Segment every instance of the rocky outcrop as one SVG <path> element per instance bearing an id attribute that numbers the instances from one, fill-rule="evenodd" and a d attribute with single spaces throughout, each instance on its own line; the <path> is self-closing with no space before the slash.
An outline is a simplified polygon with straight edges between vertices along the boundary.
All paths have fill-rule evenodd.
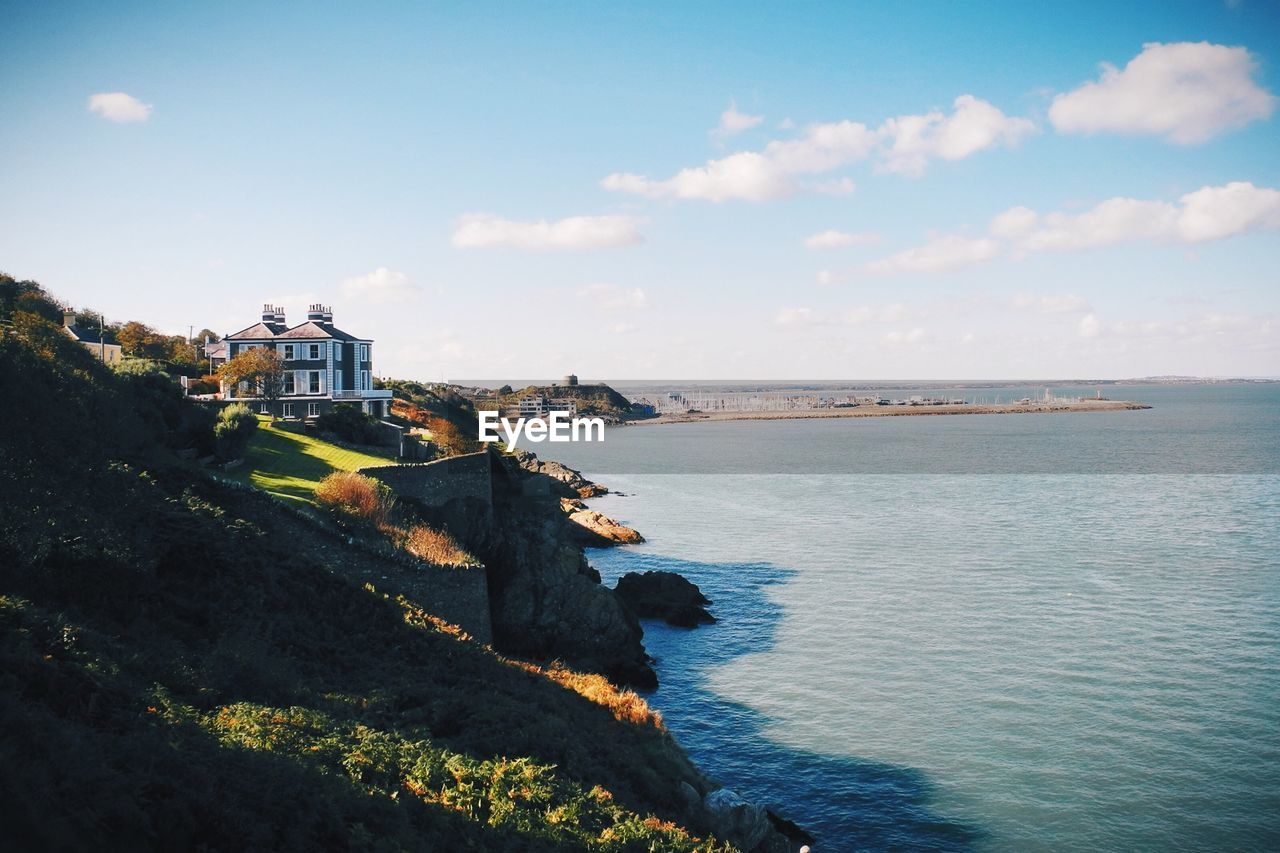
<path id="1" fill-rule="evenodd" d="M 550 493 L 558 497 L 589 498 L 609 493 L 607 487 L 592 482 L 583 477 L 581 473 L 558 462 L 540 460 L 534 453 L 523 450 L 517 450 L 511 455 L 523 470 L 548 477 L 555 483 L 555 489 Z"/>
<path id="2" fill-rule="evenodd" d="M 651 571 L 642 573 L 628 573 L 621 577 L 614 590 L 638 617 L 661 619 L 674 626 L 691 628 L 701 624 L 715 623 L 715 619 L 705 608 L 712 602 L 705 597 L 697 586 L 677 573 L 662 571 Z"/>
<path id="3" fill-rule="evenodd" d="M 446 529 L 486 566 L 494 647 L 504 653 L 535 660 L 559 659 L 573 668 L 602 673 L 614 681 L 642 688 L 654 688 L 657 682 L 642 643 L 643 632 L 637 619 L 612 589 L 604 586 L 586 559 L 578 531 L 585 529 L 569 520 L 558 499 L 528 488 L 530 479 L 548 480 L 546 475 L 528 471 L 509 456 L 490 453 L 492 500 L 485 502 L 468 496 L 433 506 L 418 502 L 424 521 Z"/>
<path id="4" fill-rule="evenodd" d="M 621 524 L 600 512 L 588 509 L 580 500 L 573 498 L 561 498 L 561 506 L 574 526 L 572 529 L 578 541 L 587 547 L 604 547 L 621 544 L 637 544 L 645 541 L 643 536 L 633 528 Z"/>

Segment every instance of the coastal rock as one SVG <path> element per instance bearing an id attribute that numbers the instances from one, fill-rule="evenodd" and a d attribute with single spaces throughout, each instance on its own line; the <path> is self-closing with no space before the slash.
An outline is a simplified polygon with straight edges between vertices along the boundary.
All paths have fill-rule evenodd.
<path id="1" fill-rule="evenodd" d="M 571 498 L 561 498 L 561 507 L 568 515 L 569 520 L 577 527 L 574 531 L 579 541 L 586 546 L 599 547 L 621 544 L 635 544 L 645 541 L 643 536 L 636 530 L 621 524 L 600 512 L 588 509 L 580 500 Z"/>
<path id="2" fill-rule="evenodd" d="M 761 847 L 768 849 L 775 845 L 761 843 L 772 836 L 779 838 L 764 808 L 745 800 L 735 792 L 725 787 L 708 793 L 704 800 L 704 806 L 709 823 L 717 835 L 729 841 L 744 851 L 750 851 Z"/>
<path id="3" fill-rule="evenodd" d="M 664 571 L 650 571 L 642 573 L 627 573 L 620 578 L 615 587 L 615 591 L 631 610 L 639 616 L 647 618 L 659 618 L 674 626 L 691 628 L 701 624 L 715 623 L 715 619 L 704 607 L 712 602 L 705 597 L 697 586 L 677 573 Z"/>
<path id="4" fill-rule="evenodd" d="M 588 481 L 581 473 L 558 462 L 540 460 L 534 453 L 524 450 L 516 450 L 512 455 L 522 470 L 547 477 L 555 482 L 555 490 L 552 494 L 559 497 L 588 498 L 608 494 L 608 487 Z"/>
<path id="5" fill-rule="evenodd" d="M 589 565 L 575 531 L 583 529 L 570 521 L 558 502 L 528 497 L 521 486 L 522 475 L 512 459 L 495 456 L 492 512 L 484 514 L 475 509 L 453 514 L 449 528 L 486 566 L 495 647 L 505 653 L 537 660 L 560 659 L 571 667 L 604 674 L 612 680 L 644 689 L 656 687 L 657 681 L 642 643 L 643 631 L 637 619 L 613 590 L 601 584 L 599 574 Z"/>

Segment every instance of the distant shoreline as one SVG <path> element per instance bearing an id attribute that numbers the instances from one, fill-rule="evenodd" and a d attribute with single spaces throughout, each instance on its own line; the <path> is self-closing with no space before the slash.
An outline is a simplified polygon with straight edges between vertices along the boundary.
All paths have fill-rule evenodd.
<path id="1" fill-rule="evenodd" d="M 653 418 L 628 421 L 628 425 L 640 426 L 713 421 L 766 420 L 873 417 L 1048 413 L 1065 412 L 1095 412 L 1151 409 L 1150 405 L 1133 401 L 1087 400 L 1075 402 L 1043 402 L 996 404 L 900 405 L 865 405 L 843 408 L 804 409 L 781 411 L 718 411 L 660 415 Z"/>

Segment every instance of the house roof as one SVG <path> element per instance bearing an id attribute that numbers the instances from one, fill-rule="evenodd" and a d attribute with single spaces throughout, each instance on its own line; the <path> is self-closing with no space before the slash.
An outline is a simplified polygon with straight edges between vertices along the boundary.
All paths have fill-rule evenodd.
<path id="1" fill-rule="evenodd" d="M 204 347 L 205 358 L 221 358 L 226 357 L 228 346 L 225 341 L 208 342 Z"/>
<path id="2" fill-rule="evenodd" d="M 258 340 L 275 338 L 285 331 L 286 327 L 279 324 L 260 322 L 250 327 L 225 337 L 226 340 Z"/>
<path id="3" fill-rule="evenodd" d="M 312 321 L 308 321 L 281 333 L 275 337 L 285 339 L 321 339 L 330 338 L 343 341 L 353 341 L 362 340 L 331 325 L 323 325 Z"/>
<path id="4" fill-rule="evenodd" d="M 90 344 L 101 344 L 103 341 L 98 330 L 85 329 L 75 325 L 70 325 L 62 327 L 75 339 L 80 342 Z M 109 346 L 116 346 L 115 342 L 106 339 L 105 344 Z"/>

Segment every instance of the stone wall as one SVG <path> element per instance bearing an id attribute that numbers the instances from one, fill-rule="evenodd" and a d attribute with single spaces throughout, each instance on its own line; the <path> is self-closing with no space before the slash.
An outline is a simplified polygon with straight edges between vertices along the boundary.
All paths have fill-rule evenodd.
<path id="1" fill-rule="evenodd" d="M 492 510 L 492 480 L 488 450 L 420 464 L 376 466 L 361 469 L 360 473 L 373 477 L 387 484 L 397 496 L 414 499 L 431 508 L 439 508 L 454 500 L 473 499 L 481 501 Z"/>
<path id="2" fill-rule="evenodd" d="M 467 522 L 489 524 L 493 508 L 492 479 L 489 452 L 481 452 L 423 463 L 376 466 L 360 469 L 361 473 L 386 483 L 398 497 L 417 501 L 427 510 L 426 517 L 433 526 L 449 530 L 461 541 L 466 541 Z M 492 634 L 487 571 L 484 567 L 456 568 L 434 566 L 415 561 L 414 567 L 401 567 L 395 573 L 369 580 L 381 589 L 388 584 L 404 593 L 435 615 L 459 626 L 483 642 L 492 643 Z"/>

